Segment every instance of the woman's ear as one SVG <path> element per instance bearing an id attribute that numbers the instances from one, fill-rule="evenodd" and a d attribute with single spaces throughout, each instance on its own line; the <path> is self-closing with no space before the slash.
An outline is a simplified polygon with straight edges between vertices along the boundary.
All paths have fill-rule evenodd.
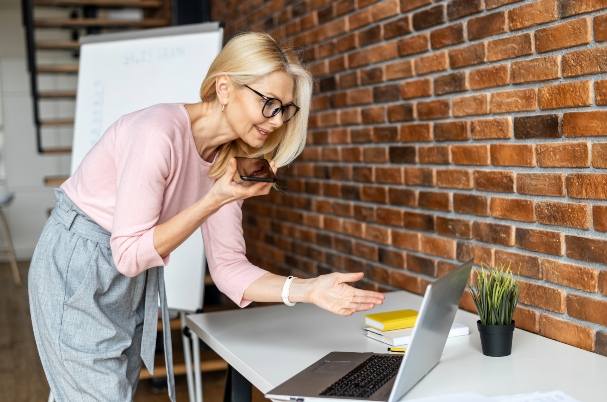
<path id="1" fill-rule="evenodd" d="M 220 103 L 224 105 L 227 104 L 230 93 L 231 87 L 231 80 L 226 74 L 217 76 L 216 81 L 216 91 L 217 97 Z"/>

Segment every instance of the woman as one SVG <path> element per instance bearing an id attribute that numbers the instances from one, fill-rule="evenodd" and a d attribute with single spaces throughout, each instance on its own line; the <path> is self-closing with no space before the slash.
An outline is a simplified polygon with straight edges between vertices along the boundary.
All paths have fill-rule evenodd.
<path id="1" fill-rule="evenodd" d="M 234 156 L 263 156 L 272 160 L 272 169 L 290 163 L 301 151 L 305 143 L 312 84 L 311 77 L 291 50 L 284 49 L 267 34 L 249 33 L 233 38 L 213 62 L 201 87 L 201 102 L 187 105 L 175 104 L 156 105 L 124 116 L 111 126 L 87 155 L 73 176 L 56 191 L 58 201 L 43 231 L 32 260 L 29 276 L 29 290 L 32 321 L 39 354 L 56 401 L 96 400 L 119 401 L 133 400 L 142 363 L 152 372 L 159 296 L 163 317 L 166 364 L 169 369 L 169 396 L 174 400 L 170 336 L 166 328 L 166 298 L 164 292 L 163 271 L 171 252 L 201 227 L 210 272 L 218 288 L 243 308 L 252 301 L 293 303 L 308 302 L 343 316 L 369 309 L 383 301 L 383 294 L 353 288 L 345 284 L 362 278 L 362 273 L 347 274 L 335 273 L 311 279 L 287 278 L 270 273 L 249 263 L 246 258 L 241 221 L 241 206 L 244 199 L 269 193 L 272 183 L 257 183 L 247 186 L 235 180 L 236 166 Z"/>

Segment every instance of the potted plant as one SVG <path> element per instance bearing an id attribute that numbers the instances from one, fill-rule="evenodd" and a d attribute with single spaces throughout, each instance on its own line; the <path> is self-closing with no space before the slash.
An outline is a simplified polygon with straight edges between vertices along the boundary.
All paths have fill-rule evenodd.
<path id="1" fill-rule="evenodd" d="M 481 262 L 481 270 L 476 270 L 477 275 L 476 283 L 468 286 L 480 318 L 476 323 L 480 334 L 482 349 L 484 355 L 496 357 L 511 355 L 513 333 L 515 325 L 513 318 L 519 295 L 519 279 L 514 277 L 510 269 L 510 265 L 501 264 L 493 269 Z"/>

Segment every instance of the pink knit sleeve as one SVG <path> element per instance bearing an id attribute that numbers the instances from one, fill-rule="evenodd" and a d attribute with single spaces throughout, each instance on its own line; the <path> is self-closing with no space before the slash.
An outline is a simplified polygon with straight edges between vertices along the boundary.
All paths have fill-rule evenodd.
<path id="1" fill-rule="evenodd" d="M 123 140 L 115 143 L 116 160 L 115 166 L 117 179 L 116 199 L 111 239 L 110 243 L 115 264 L 118 270 L 126 276 L 132 277 L 152 267 L 166 265 L 169 257 L 161 258 L 154 247 L 153 238 L 154 227 L 159 219 L 165 187 L 171 171 L 171 147 L 166 136 L 162 135 L 162 129 L 146 123 L 122 128 L 132 130 L 126 135 L 120 136 Z M 120 129 L 119 125 L 114 129 Z"/>
<path id="2" fill-rule="evenodd" d="M 206 256 L 210 273 L 218 289 L 225 294 L 238 305 L 243 308 L 252 302 L 243 298 L 243 294 L 250 284 L 267 272 L 249 262 L 245 256 L 246 250 L 242 226 L 242 200 L 225 205 L 203 223 L 202 230 Z"/>

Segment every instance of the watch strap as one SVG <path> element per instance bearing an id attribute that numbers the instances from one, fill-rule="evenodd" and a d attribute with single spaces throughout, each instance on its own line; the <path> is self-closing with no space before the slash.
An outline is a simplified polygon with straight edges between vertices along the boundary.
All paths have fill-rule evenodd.
<path id="1" fill-rule="evenodd" d="M 298 303 L 293 303 L 289 301 L 288 297 L 289 297 L 290 288 L 293 281 L 296 277 L 292 276 L 289 276 L 286 280 L 283 286 L 283 288 L 281 293 L 281 297 L 284 303 L 288 306 L 293 306 L 297 304 Z"/>

